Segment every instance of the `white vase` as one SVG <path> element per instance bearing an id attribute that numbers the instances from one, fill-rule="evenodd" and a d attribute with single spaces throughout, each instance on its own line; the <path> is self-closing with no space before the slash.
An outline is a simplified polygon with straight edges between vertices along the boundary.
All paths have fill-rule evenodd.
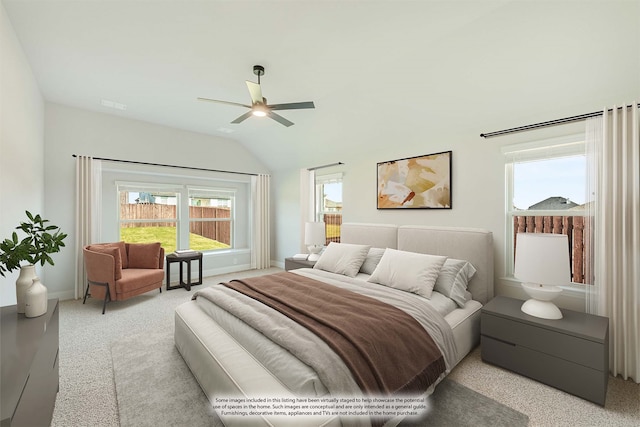
<path id="1" fill-rule="evenodd" d="M 25 313 L 25 306 L 24 297 L 27 290 L 32 284 L 33 280 L 36 276 L 35 267 L 34 265 L 27 265 L 21 267 L 19 276 L 16 282 L 16 289 L 17 311 L 19 313 Z"/>
<path id="2" fill-rule="evenodd" d="M 39 277 L 36 276 L 33 280 L 32 285 L 27 290 L 25 294 L 25 316 L 29 318 L 41 316 L 47 312 L 47 289 L 40 281 Z"/>

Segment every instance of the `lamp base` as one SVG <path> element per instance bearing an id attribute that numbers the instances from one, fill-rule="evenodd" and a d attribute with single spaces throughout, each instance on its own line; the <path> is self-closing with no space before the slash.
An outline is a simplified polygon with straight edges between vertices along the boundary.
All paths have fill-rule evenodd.
<path id="1" fill-rule="evenodd" d="M 320 257 L 320 251 L 321 253 L 323 247 L 319 245 L 311 245 L 307 247 L 310 254 L 307 259 L 309 261 L 317 261 Z"/>
<path id="2" fill-rule="evenodd" d="M 545 319 L 557 320 L 563 318 L 562 313 L 556 305 L 549 301 L 543 301 L 532 298 L 524 302 L 521 308 L 521 311 L 532 316 Z"/>

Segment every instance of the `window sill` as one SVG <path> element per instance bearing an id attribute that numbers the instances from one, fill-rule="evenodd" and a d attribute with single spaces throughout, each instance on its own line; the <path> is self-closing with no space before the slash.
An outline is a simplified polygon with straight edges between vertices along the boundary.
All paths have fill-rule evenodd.
<path id="1" fill-rule="evenodd" d="M 207 251 L 202 251 L 204 257 L 211 257 L 229 255 L 249 254 L 251 252 L 250 249 L 246 248 L 240 248 L 238 249 L 226 249 Z"/>

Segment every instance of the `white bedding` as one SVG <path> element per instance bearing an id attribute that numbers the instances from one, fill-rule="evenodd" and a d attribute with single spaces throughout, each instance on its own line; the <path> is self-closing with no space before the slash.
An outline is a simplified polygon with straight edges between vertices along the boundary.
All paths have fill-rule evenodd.
<path id="1" fill-rule="evenodd" d="M 274 351 L 274 344 L 239 320 L 219 309 L 215 309 L 204 297 L 179 306 L 176 310 L 176 346 L 212 403 L 217 396 L 257 396 L 267 388 L 277 394 L 320 396 L 326 395 L 329 391 L 315 371 L 287 351 Z M 491 233 L 483 230 L 439 227 L 405 226 L 401 227 L 364 224 L 342 224 L 343 238 L 347 243 L 362 243 L 376 247 L 394 247 L 396 240 L 398 249 L 445 256 L 467 260 L 477 268 L 478 272 L 470 283 L 463 308 L 437 292 L 432 293 L 429 303 L 437 312 L 444 316 L 444 323 L 451 327 L 452 345 L 456 350 L 453 356 L 448 356 L 447 369 L 454 367 L 479 341 L 479 328 L 480 308 L 493 294 L 493 250 Z M 263 416 L 262 421 L 252 420 L 250 425 L 275 425 L 279 426 L 300 425 L 295 419 L 272 419 Z M 306 425 L 344 425 L 345 421 L 331 417 L 318 422 L 314 421 Z M 332 273 L 303 269 L 296 272 L 303 275 L 322 275 L 330 277 Z M 229 425 L 245 425 L 246 420 L 221 417 Z M 362 284 L 370 276 L 361 274 L 347 280 Z M 368 282 L 369 287 L 380 286 Z"/>
<path id="2" fill-rule="evenodd" d="M 196 298 L 199 307 L 226 331 L 260 363 L 282 382 L 285 387 L 295 395 L 319 397 L 326 395 L 330 392 L 314 370 L 277 344 L 239 319 L 205 298 Z M 406 299 L 408 293 L 365 281 L 370 275 L 362 274 L 355 278 L 350 278 L 337 274 L 315 269 L 299 269 L 291 272 L 307 277 L 353 290 L 359 287 L 369 290 L 375 289 L 373 296 L 384 297 L 388 300 L 398 296 Z M 427 304 L 434 308 L 446 321 L 448 315 L 457 309 L 456 304 L 450 299 L 434 291 L 430 300 L 417 295 L 410 295 L 417 300 L 415 309 L 419 310 L 420 304 Z M 452 336 L 453 344 L 451 349 L 444 348 L 444 344 L 440 341 L 441 353 L 450 355 L 447 359 L 448 371 L 459 359 L 455 336 Z M 464 316 L 452 316 L 450 320 L 457 321 L 464 319 Z M 238 298 L 245 299 L 244 295 Z"/>

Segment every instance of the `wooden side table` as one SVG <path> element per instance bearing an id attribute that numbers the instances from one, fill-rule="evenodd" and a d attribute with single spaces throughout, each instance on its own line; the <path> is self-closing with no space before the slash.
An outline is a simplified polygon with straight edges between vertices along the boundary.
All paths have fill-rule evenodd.
<path id="1" fill-rule="evenodd" d="M 523 301 L 502 296 L 498 296 L 482 307 L 481 322 L 481 352 L 482 360 L 502 367 L 598 404 L 604 407 L 609 374 L 608 318 L 569 310 L 561 309 L 564 318 L 557 320 L 543 319 L 531 316 L 519 310 Z"/>
<path id="2" fill-rule="evenodd" d="M 316 261 L 303 260 L 299 260 L 295 259 L 292 257 L 287 257 L 289 258 L 285 258 L 285 271 L 287 271 L 300 268 L 311 268 L 315 265 Z"/>
<path id="3" fill-rule="evenodd" d="M 198 285 L 202 284 L 202 275 L 203 277 L 202 268 L 203 268 L 202 261 L 203 256 L 202 252 L 192 251 L 194 252 L 176 253 L 171 253 L 166 256 L 166 264 L 167 269 L 166 274 L 166 289 L 170 290 L 178 288 L 184 288 L 190 292 L 192 286 Z M 170 286 L 170 264 L 178 262 L 180 271 L 179 278 L 179 284 L 175 286 Z M 192 282 L 191 277 L 191 262 L 197 260 L 199 264 L 199 274 L 197 282 Z M 183 265 L 187 263 L 187 282 L 184 281 L 183 272 Z"/>

